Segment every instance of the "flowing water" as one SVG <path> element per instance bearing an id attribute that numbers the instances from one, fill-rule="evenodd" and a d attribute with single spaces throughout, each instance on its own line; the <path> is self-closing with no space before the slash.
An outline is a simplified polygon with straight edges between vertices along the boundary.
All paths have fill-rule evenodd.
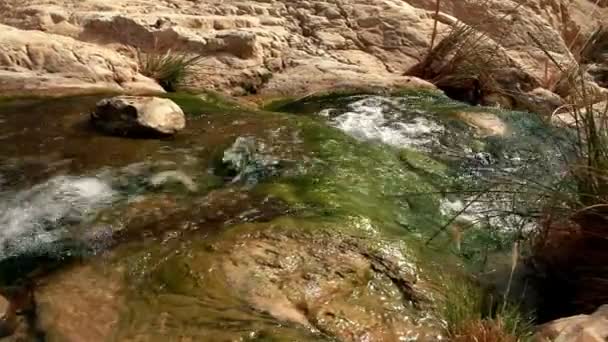
<path id="1" fill-rule="evenodd" d="M 35 327 L 37 338 L 53 341 L 437 341 L 442 334 L 442 323 L 433 307 L 437 270 L 452 268 L 461 258 L 480 259 L 479 239 L 492 240 L 499 250 L 510 234 L 469 233 L 451 253 L 446 251 L 447 234 L 440 234 L 438 251 L 428 252 L 423 243 L 467 203 L 467 196 L 449 194 L 454 185 L 474 185 L 497 170 L 527 170 L 532 159 L 546 167 L 560 167 L 547 139 L 554 136 L 541 129 L 540 121 L 524 113 L 501 113 L 509 132 L 499 136 L 483 134 L 454 114 L 470 108 L 433 94 L 411 94 L 399 97 L 359 96 L 306 100 L 283 107 L 284 113 L 254 111 L 212 99 L 179 94 L 173 98 L 188 114 L 188 128 L 173 138 L 150 140 L 102 136 L 88 126 L 88 114 L 100 97 L 78 97 L 50 100 L 17 100 L 0 103 L 0 288 L 32 287 L 36 298 Z M 466 213 L 469 221 L 476 221 L 493 200 Z M 507 233 L 514 224 L 508 220 L 489 222 Z"/>

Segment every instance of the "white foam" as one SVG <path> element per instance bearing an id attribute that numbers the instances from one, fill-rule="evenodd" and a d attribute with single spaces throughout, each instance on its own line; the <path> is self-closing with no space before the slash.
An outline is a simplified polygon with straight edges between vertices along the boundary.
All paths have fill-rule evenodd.
<path id="1" fill-rule="evenodd" d="M 452 200 L 445 198 L 441 199 L 440 204 L 440 213 L 446 217 L 452 217 L 458 215 L 457 219 L 470 224 L 479 225 L 488 225 L 506 232 L 513 232 L 519 230 L 524 233 L 536 230 L 538 226 L 536 220 L 529 219 L 524 215 L 512 214 L 513 208 L 509 208 L 509 204 L 502 201 L 490 201 L 487 195 L 479 198 L 474 197 L 464 200 Z"/>
<path id="2" fill-rule="evenodd" d="M 438 135 L 444 131 L 444 127 L 421 116 L 406 120 L 399 111 L 401 104 L 394 99 L 376 96 L 362 99 L 348 105 L 349 111 L 334 118 L 331 122 L 335 127 L 360 140 L 377 140 L 396 147 L 412 147 L 421 149 L 435 141 Z M 324 111 L 320 115 L 325 115 Z"/>
<path id="3" fill-rule="evenodd" d="M 41 244 L 57 241 L 64 236 L 66 230 L 62 226 L 63 221 L 77 222 L 81 221 L 96 210 L 111 203 L 116 194 L 109 185 L 98 178 L 90 177 L 80 177 L 58 176 L 29 189 L 17 192 L 3 194 L 4 199 L 0 198 L 0 258 L 18 254 L 37 247 Z"/>

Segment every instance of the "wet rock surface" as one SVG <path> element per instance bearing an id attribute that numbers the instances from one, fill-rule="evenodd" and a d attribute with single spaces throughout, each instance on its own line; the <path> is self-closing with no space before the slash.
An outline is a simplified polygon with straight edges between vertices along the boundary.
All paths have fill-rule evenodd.
<path id="1" fill-rule="evenodd" d="M 341 341 L 392 341 L 415 338 L 420 341 L 434 341 L 441 336 L 438 321 L 418 311 L 428 304 L 419 288 L 416 270 L 408 266 L 405 257 L 396 250 L 375 250 L 361 240 L 315 233 L 309 234 L 294 232 L 283 234 L 271 231 L 262 231 L 237 239 L 238 248 L 233 249 L 220 266 L 236 292 L 244 296 L 259 311 L 268 313 L 278 320 L 295 323 L 316 329 Z"/>
<path id="2" fill-rule="evenodd" d="M 240 330 L 247 329 L 249 337 L 264 336 L 301 336 L 296 340 L 381 341 L 396 341 L 412 337 L 420 341 L 436 341 L 441 335 L 440 321 L 422 310 L 429 304 L 415 270 L 408 266 L 409 258 L 397 247 L 383 244 L 369 245 L 369 241 L 321 232 L 306 233 L 281 229 L 283 225 L 297 227 L 298 223 L 288 222 L 276 221 L 273 228 L 243 226 L 212 242 L 194 241 L 170 245 L 179 248 L 149 255 L 153 258 L 132 264 L 120 249 L 108 256 L 111 267 L 95 263 L 91 266 L 76 266 L 48 279 L 36 292 L 40 327 L 50 341 L 101 341 L 109 338 L 132 339 L 168 338 L 177 334 L 183 338 L 197 338 L 211 341 L 246 337 Z M 228 324 L 222 329 L 222 321 Z"/>
<path id="3" fill-rule="evenodd" d="M 97 103 L 95 111 L 91 115 L 91 121 L 94 126 L 109 134 L 123 136 L 150 137 L 168 135 L 172 135 L 185 128 L 186 122 L 185 115 L 179 106 L 169 99 L 149 97 L 119 96 L 102 100 Z"/>

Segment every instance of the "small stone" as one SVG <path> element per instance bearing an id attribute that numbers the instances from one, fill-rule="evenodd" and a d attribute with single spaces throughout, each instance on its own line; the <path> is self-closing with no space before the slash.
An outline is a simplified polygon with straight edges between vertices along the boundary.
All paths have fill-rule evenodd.
<path id="1" fill-rule="evenodd" d="M 198 188 L 196 184 L 192 179 L 192 178 L 183 172 L 178 170 L 173 170 L 171 171 L 166 171 L 158 173 L 151 177 L 150 180 L 151 185 L 155 187 L 161 187 L 165 184 L 173 182 L 178 183 L 184 186 L 188 191 L 193 192 L 197 192 Z"/>
<path id="2" fill-rule="evenodd" d="M 95 110 L 91 115 L 91 121 L 95 127 L 106 133 L 113 135 L 147 137 L 167 135 L 172 135 L 185 128 L 185 115 L 179 106 L 169 99 L 154 97 L 132 96 L 118 96 L 105 99 L 98 102 Z"/>

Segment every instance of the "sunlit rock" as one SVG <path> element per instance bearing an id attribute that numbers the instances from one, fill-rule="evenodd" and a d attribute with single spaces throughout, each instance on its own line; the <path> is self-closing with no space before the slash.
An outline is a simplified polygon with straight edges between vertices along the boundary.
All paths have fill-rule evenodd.
<path id="1" fill-rule="evenodd" d="M 186 122 L 184 113 L 179 106 L 169 99 L 150 97 L 119 96 L 99 101 L 95 110 L 91 115 L 91 121 L 94 126 L 107 133 L 115 135 L 136 136 L 147 136 L 172 135 L 185 128 Z"/>

